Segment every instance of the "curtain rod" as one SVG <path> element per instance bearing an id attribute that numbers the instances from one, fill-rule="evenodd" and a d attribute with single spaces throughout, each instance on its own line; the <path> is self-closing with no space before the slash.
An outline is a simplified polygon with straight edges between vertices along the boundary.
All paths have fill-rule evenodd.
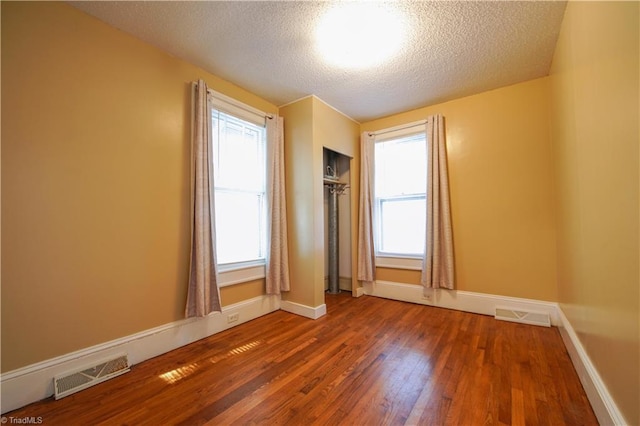
<path id="1" fill-rule="evenodd" d="M 236 100 L 214 90 L 209 88 L 208 91 L 211 95 L 234 106 L 235 107 L 268 119 L 273 119 L 274 116 L 252 107 L 239 102 Z"/>
<path id="2" fill-rule="evenodd" d="M 429 122 L 428 121 L 427 119 L 423 120 L 422 120 L 404 125 L 397 126 L 380 131 L 374 132 L 368 132 L 369 137 L 370 136 L 376 136 L 397 131 L 419 126 L 424 125 Z"/>
<path id="3" fill-rule="evenodd" d="M 252 108 L 239 105 L 234 105 L 234 106 L 245 111 L 261 116 L 262 116 L 267 119 L 273 119 L 274 117 L 275 116 L 260 111 L 260 112 Z"/>

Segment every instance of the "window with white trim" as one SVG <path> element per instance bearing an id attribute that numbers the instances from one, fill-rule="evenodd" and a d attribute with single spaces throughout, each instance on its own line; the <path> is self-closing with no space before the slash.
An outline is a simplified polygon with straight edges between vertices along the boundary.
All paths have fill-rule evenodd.
<path id="1" fill-rule="evenodd" d="M 376 241 L 376 257 L 418 258 L 423 256 L 425 243 L 427 172 L 427 152 L 425 132 L 409 134 L 400 134 L 391 132 L 386 138 L 377 137 L 375 145 L 374 186 L 375 207 L 374 212 L 374 230 Z"/>
<path id="2" fill-rule="evenodd" d="M 213 163 L 215 191 L 215 208 L 217 263 L 221 265 L 265 263 L 266 255 L 267 202 L 266 197 L 266 134 L 265 127 L 213 108 L 212 113 Z"/>

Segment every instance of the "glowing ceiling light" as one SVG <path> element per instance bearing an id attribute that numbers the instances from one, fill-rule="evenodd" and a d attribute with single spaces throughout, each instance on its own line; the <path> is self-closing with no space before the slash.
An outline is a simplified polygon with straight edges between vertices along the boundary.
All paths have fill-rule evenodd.
<path id="1" fill-rule="evenodd" d="M 344 68 L 359 69 L 377 65 L 394 56 L 399 50 L 404 41 L 406 23 L 399 11 L 388 4 L 369 2 L 340 3 L 331 8 L 321 19 L 316 31 L 316 38 L 317 48 L 325 59 L 333 64 Z"/>

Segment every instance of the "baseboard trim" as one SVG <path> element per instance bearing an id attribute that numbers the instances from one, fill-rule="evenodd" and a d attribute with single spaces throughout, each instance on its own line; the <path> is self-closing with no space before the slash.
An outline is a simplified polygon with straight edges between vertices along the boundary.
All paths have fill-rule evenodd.
<path id="1" fill-rule="evenodd" d="M 294 302 L 283 300 L 280 303 L 280 309 L 287 312 L 302 316 L 307 318 L 314 319 L 314 320 L 326 315 L 326 304 L 323 304 L 316 307 L 312 307 Z"/>
<path id="2" fill-rule="evenodd" d="M 496 306 L 504 306 L 512 308 L 548 313 L 550 317 L 552 325 L 558 325 L 557 303 L 552 302 L 472 292 L 457 290 L 432 290 L 425 297 L 423 288 L 418 285 L 386 281 L 376 281 L 372 284 L 364 283 L 364 293 L 369 295 L 431 306 L 451 309 L 494 316 Z"/>
<path id="3" fill-rule="evenodd" d="M 2 405 L 0 411 L 4 413 L 46 398 L 54 394 L 53 381 L 54 376 L 111 356 L 123 352 L 128 353 L 130 365 L 136 364 L 259 317 L 280 309 L 280 297 L 264 295 L 221 308 L 222 312 L 217 312 L 203 318 L 194 318 L 177 321 L 108 342 L 77 351 L 18 369 L 0 375 L 0 396 Z M 239 321 L 231 323 L 227 323 L 227 314 L 239 313 Z"/>
<path id="4" fill-rule="evenodd" d="M 352 291 L 352 278 L 350 277 L 344 277 L 340 276 L 338 286 L 339 284 L 339 290 L 344 291 Z M 324 282 L 324 290 L 327 291 L 329 290 L 329 277 L 325 275 Z"/>
<path id="5" fill-rule="evenodd" d="M 607 388 L 589 357 L 578 337 L 573 327 L 559 306 L 558 311 L 560 322 L 559 330 L 570 357 L 589 400 L 599 423 L 603 425 L 626 425 L 628 424 L 619 410 Z"/>

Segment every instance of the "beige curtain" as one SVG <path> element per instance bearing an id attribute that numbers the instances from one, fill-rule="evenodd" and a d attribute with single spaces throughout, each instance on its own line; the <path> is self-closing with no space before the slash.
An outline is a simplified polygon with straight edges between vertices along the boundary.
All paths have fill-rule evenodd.
<path id="1" fill-rule="evenodd" d="M 421 282 L 425 289 L 432 288 L 454 289 L 454 260 L 449 191 L 444 122 L 442 115 L 436 115 L 428 118 L 426 128 L 428 157 L 427 174 L 427 218 L 425 248 L 422 266 Z"/>
<path id="2" fill-rule="evenodd" d="M 368 283 L 373 283 L 375 280 L 375 257 L 373 223 L 374 183 L 374 137 L 368 133 L 364 132 L 361 137 L 361 159 L 360 192 L 359 227 L 358 238 L 358 255 L 357 276 L 358 280 Z"/>
<path id="3" fill-rule="evenodd" d="M 185 317 L 200 317 L 205 316 L 214 311 L 221 311 L 219 289 L 217 283 L 217 265 L 215 249 L 214 192 L 212 161 L 211 112 L 208 99 L 208 87 L 202 79 L 195 84 L 193 100 L 193 122 L 191 148 L 192 163 L 191 168 L 191 212 L 192 218 L 190 272 Z"/>
<path id="4" fill-rule="evenodd" d="M 269 221 L 268 232 L 268 249 L 266 271 L 266 294 L 279 294 L 283 291 L 290 291 L 287 233 L 287 224 L 284 167 L 284 137 L 283 118 L 276 116 L 267 120 L 267 184 Z"/>

